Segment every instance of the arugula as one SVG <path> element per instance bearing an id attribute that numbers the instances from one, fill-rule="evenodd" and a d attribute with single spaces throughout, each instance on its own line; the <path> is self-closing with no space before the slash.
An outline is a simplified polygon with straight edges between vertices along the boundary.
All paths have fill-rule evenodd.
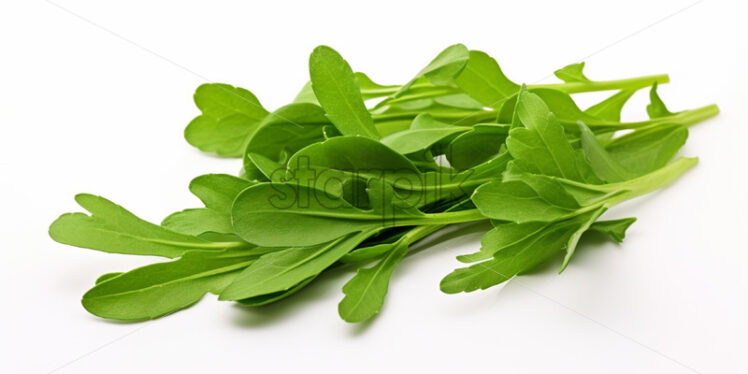
<path id="1" fill-rule="evenodd" d="M 394 272 L 416 243 L 449 225 L 488 220 L 493 227 L 484 234 L 478 250 L 456 258 L 463 266 L 443 277 L 439 288 L 449 294 L 488 288 L 529 272 L 543 262 L 559 260 L 561 272 L 568 267 L 586 233 L 594 232 L 620 244 L 636 218 L 602 219 L 615 205 L 666 186 L 696 164 L 697 158 L 675 157 L 687 140 L 689 127 L 719 113 L 715 105 L 677 111 L 669 110 L 656 90 L 670 79 L 666 74 L 610 80 L 594 80 L 585 75 L 583 61 L 554 71 L 559 83 L 527 85 L 506 76 L 493 56 L 457 43 L 446 48 L 403 85 L 383 85 L 351 67 L 337 51 L 324 45 L 314 49 L 309 60 L 309 80 L 290 103 L 268 112 L 250 91 L 225 84 L 212 83 L 199 86 L 193 99 L 202 113 L 187 125 L 184 135 L 189 143 L 203 151 L 242 159 L 239 175 L 205 174 L 190 181 L 189 190 L 203 205 L 174 212 L 157 225 L 146 221 L 104 198 L 87 194 L 76 195 L 76 200 L 88 213 L 63 213 L 49 228 L 50 237 L 60 243 L 114 253 L 159 256 L 172 259 L 127 271 L 103 274 L 83 297 L 83 307 L 96 316 L 120 320 L 154 319 L 193 305 L 209 293 L 252 309 L 291 297 L 332 269 L 349 270 L 354 274 L 343 287 L 338 312 L 343 321 L 354 323 L 369 320 L 381 312 Z M 622 122 L 622 112 L 636 92 L 649 87 L 648 118 Z M 576 93 L 606 91 L 599 101 L 583 110 L 576 102 Z"/>
<path id="2" fill-rule="evenodd" d="M 54 240 L 64 244 L 114 253 L 160 256 L 170 258 L 176 258 L 192 250 L 217 250 L 245 246 L 240 242 L 213 242 L 194 236 L 182 234 L 147 222 L 142 220 L 123 208 L 102 197 L 86 194 L 80 194 L 75 197 L 79 205 L 91 213 L 91 215 L 80 213 L 65 213 L 52 223 L 49 229 L 49 234 Z"/>
<path id="3" fill-rule="evenodd" d="M 194 102 L 203 113 L 191 121 L 185 130 L 184 135 L 187 141 L 194 146 L 205 152 L 213 152 L 219 155 L 233 157 L 241 156 L 247 138 L 268 113 L 253 94 L 245 89 L 224 84 L 213 83 L 201 85 L 194 94 Z"/>
<path id="4" fill-rule="evenodd" d="M 245 268 L 255 261 L 256 256 L 249 255 L 244 251 L 229 250 L 216 253 L 206 252 L 191 252 L 174 261 L 149 265 L 123 273 L 97 280 L 97 284 L 83 296 L 82 305 L 91 313 L 104 318 L 123 320 L 142 320 L 156 318 L 189 306 L 197 302 L 207 293 L 220 293 Z"/>
<path id="5" fill-rule="evenodd" d="M 347 62 L 333 49 L 325 46 L 320 46 L 315 49 L 310 56 L 309 67 L 313 91 L 333 124 L 343 135 L 360 135 L 376 139 L 380 137 L 375 127 L 370 114 L 364 104 L 353 72 Z"/>

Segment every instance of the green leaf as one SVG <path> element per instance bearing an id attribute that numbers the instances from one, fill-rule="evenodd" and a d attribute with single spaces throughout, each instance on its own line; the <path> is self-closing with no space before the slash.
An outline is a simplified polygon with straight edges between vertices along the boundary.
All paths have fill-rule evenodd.
<path id="1" fill-rule="evenodd" d="M 651 119 L 671 116 L 677 113 L 674 113 L 669 111 L 659 96 L 657 92 L 657 83 L 654 83 L 650 91 L 650 104 L 647 105 L 647 113 Z"/>
<path id="2" fill-rule="evenodd" d="M 90 313 L 104 318 L 120 320 L 143 320 L 156 318 L 190 306 L 197 302 L 208 292 L 218 293 L 232 281 L 242 270 L 253 262 L 254 258 L 243 255 L 241 251 L 229 251 L 217 253 L 192 252 L 175 261 L 147 265 L 98 283 L 83 296 L 82 304 Z"/>
<path id="3" fill-rule="evenodd" d="M 585 63 L 583 62 L 568 65 L 562 68 L 555 71 L 554 75 L 565 82 L 569 83 L 572 82 L 581 82 L 586 83 L 591 81 L 583 74 L 583 70 Z"/>
<path id="4" fill-rule="evenodd" d="M 86 194 L 80 194 L 75 197 L 79 205 L 91 213 L 91 215 L 80 213 L 65 213 L 52 223 L 49 229 L 50 236 L 57 242 L 74 246 L 114 253 L 145 255 L 152 255 L 173 258 L 181 256 L 190 250 L 205 249 L 219 249 L 239 244 L 237 243 L 213 243 L 193 236 L 181 234 L 142 220 L 123 208 L 102 197 Z"/>
<path id="5" fill-rule="evenodd" d="M 112 273 L 107 273 L 100 276 L 96 279 L 95 284 L 95 285 L 99 285 L 98 284 L 114 278 L 125 273 L 121 272 L 110 272 Z"/>
<path id="6" fill-rule="evenodd" d="M 440 96 L 438 96 L 433 99 L 435 103 L 450 107 L 466 109 L 480 110 L 484 108 L 483 104 L 482 104 L 466 94 L 458 93 L 460 94 L 455 94 Z"/>
<path id="7" fill-rule="evenodd" d="M 189 190 L 202 201 L 205 206 L 220 213 L 230 213 L 233 202 L 237 195 L 243 190 L 255 184 L 256 183 L 226 174 L 206 174 L 194 178 L 190 183 Z"/>
<path id="8" fill-rule="evenodd" d="M 303 281 L 287 290 L 257 296 L 240 300 L 237 301 L 244 306 L 253 306 L 251 307 L 261 306 L 273 303 L 281 300 L 291 296 L 299 291 L 305 287 L 315 279 L 316 279 L 316 275 Z"/>
<path id="9" fill-rule="evenodd" d="M 358 84 L 363 100 L 367 100 L 380 97 L 386 96 L 391 93 L 398 89 L 399 86 L 395 85 L 383 85 L 376 83 L 370 78 L 362 72 L 357 72 L 354 74 Z"/>
<path id="10" fill-rule="evenodd" d="M 583 152 L 590 164 L 595 175 L 604 181 L 611 183 L 618 182 L 634 178 L 636 174 L 628 171 L 617 161 L 616 161 L 600 143 L 594 134 L 584 123 L 580 122 L 579 124 L 581 135 L 581 141 Z"/>
<path id="11" fill-rule="evenodd" d="M 610 193 L 610 189 L 596 185 L 587 183 L 582 184 L 575 181 L 549 176 L 530 173 L 518 166 L 516 162 L 509 162 L 503 175 L 503 182 L 510 182 L 512 181 L 524 183 L 533 188 L 533 190 L 545 199 L 550 200 L 567 207 L 580 206 L 586 206 L 598 201 Z"/>
<path id="12" fill-rule="evenodd" d="M 469 127 L 450 126 L 447 124 L 436 120 L 428 114 L 421 114 L 414 119 L 410 129 L 392 134 L 382 139 L 381 142 L 390 148 L 404 155 L 419 152 L 423 152 L 429 150 L 438 144 L 442 144 L 458 134 L 471 130 Z"/>
<path id="13" fill-rule="evenodd" d="M 410 89 L 410 88 L 419 78 L 424 77 L 434 84 L 441 85 L 451 83 L 454 79 L 463 69 L 469 59 L 468 49 L 463 44 L 456 44 L 448 47 L 439 54 L 410 81 L 401 87 L 399 91 L 393 95 L 394 98 L 401 96 Z"/>
<path id="14" fill-rule="evenodd" d="M 574 152 L 564 133 L 564 129 L 549 110 L 541 98 L 533 93 L 522 91 L 519 96 L 516 109 L 519 120 L 525 127 L 512 128 L 509 133 L 506 143 L 508 149 L 512 156 L 528 171 L 548 175 L 562 177 L 568 179 L 581 181 L 582 178 L 577 168 Z"/>
<path id="15" fill-rule="evenodd" d="M 505 99 L 515 94 L 521 87 L 510 80 L 504 75 L 496 61 L 486 53 L 472 49 L 469 53 L 469 60 L 461 74 L 455 79 L 455 83 L 466 93 L 486 106 L 498 108 Z"/>
<path id="16" fill-rule="evenodd" d="M 492 219 L 521 223 L 535 221 L 549 222 L 573 214 L 579 207 L 574 198 L 559 186 L 550 184 L 533 186 L 535 189 L 525 183 L 518 181 L 501 182 L 497 181 L 488 183 L 478 187 L 472 197 L 473 202 L 483 215 Z"/>
<path id="17" fill-rule="evenodd" d="M 440 287 L 443 292 L 451 294 L 461 292 L 470 292 L 480 289 L 485 289 L 501 283 L 517 275 L 528 271 L 563 251 L 569 245 L 577 245 L 573 238 L 595 213 L 595 212 L 577 216 L 568 220 L 545 224 L 539 231 L 537 224 L 525 224 L 521 229 L 526 231 L 515 236 L 519 238 L 515 243 L 504 245 L 494 254 L 494 258 L 465 268 L 457 269 L 441 280 Z"/>
<path id="18" fill-rule="evenodd" d="M 590 226 L 589 230 L 601 233 L 606 235 L 620 244 L 625 237 L 626 231 L 630 225 L 634 223 L 637 219 L 634 217 L 629 218 L 626 218 L 614 220 L 600 221 L 595 222 Z"/>
<path id="19" fill-rule="evenodd" d="M 330 242 L 314 246 L 295 248 L 290 248 L 264 255 L 244 271 L 220 294 L 219 299 L 224 300 L 239 300 L 288 290 L 307 279 L 320 273 L 354 248 L 367 237 L 371 235 L 371 232 L 364 232 L 339 238 Z"/>
<path id="20" fill-rule="evenodd" d="M 612 158 L 626 169 L 638 176 L 654 171 L 666 165 L 677 153 L 685 143 L 688 136 L 688 130 L 684 126 L 676 125 L 663 125 L 635 131 L 614 139 L 605 147 Z"/>
<path id="21" fill-rule="evenodd" d="M 561 268 L 559 273 L 564 271 L 571 259 L 574 253 L 579 240 L 584 232 L 586 232 L 595 221 L 598 218 L 605 212 L 606 208 L 605 207 L 601 207 L 585 215 L 578 227 L 571 235 L 568 240 L 565 247 L 566 251 Z"/>
<path id="22" fill-rule="evenodd" d="M 341 318 L 347 322 L 354 323 L 368 320 L 380 312 L 389 285 L 389 281 L 394 270 L 408 252 L 408 246 L 406 241 L 400 241 L 380 262 L 370 268 L 360 268 L 352 279 L 344 285 L 342 292 L 346 295 L 339 304 L 338 309 Z"/>
<path id="23" fill-rule="evenodd" d="M 282 107 L 269 115 L 250 139 L 244 155 L 244 168 L 256 167 L 269 179 L 273 179 L 274 174 L 283 174 L 288 158 L 299 150 L 311 144 L 324 140 L 324 128 L 330 124 L 322 108 L 317 105 L 306 103 L 297 103 Z"/>
<path id="24" fill-rule="evenodd" d="M 359 209 L 339 197 L 333 197 L 321 190 L 289 184 L 266 183 L 250 187 L 239 195 L 235 201 L 232 217 L 235 231 L 241 238 L 256 245 L 281 247 L 290 246 L 309 246 L 331 241 L 354 232 L 367 231 L 379 226 L 384 218 L 376 212 Z"/>
<path id="25" fill-rule="evenodd" d="M 203 151 L 216 153 L 221 156 L 234 157 L 241 157 L 249 136 L 268 113 L 252 93 L 244 89 L 224 84 L 213 83 L 199 86 L 194 95 L 195 102 L 202 114 L 191 121 L 185 129 L 184 136 L 189 143 Z"/>
<path id="26" fill-rule="evenodd" d="M 628 90 L 622 90 L 602 101 L 590 107 L 584 111 L 584 113 L 603 120 L 610 121 L 620 122 L 620 120 L 622 109 L 625 104 L 637 90 L 630 89 Z"/>
<path id="27" fill-rule="evenodd" d="M 543 232 L 548 226 L 548 222 L 526 222 L 522 223 L 510 222 L 504 222 L 495 224 L 493 229 L 485 233 L 481 239 L 481 247 L 479 251 L 475 253 L 466 255 L 461 255 L 457 257 L 458 261 L 465 263 L 469 263 L 487 260 L 492 258 L 497 252 L 532 239 L 534 237 Z"/>
<path id="28" fill-rule="evenodd" d="M 353 72 L 347 62 L 332 48 L 325 46 L 319 46 L 312 52 L 309 62 L 310 76 L 314 93 L 330 120 L 343 135 L 356 135 L 379 139 L 379 135 L 370 114 L 365 106 Z"/>
<path id="29" fill-rule="evenodd" d="M 495 157 L 500 151 L 508 134 L 509 126 L 496 124 L 476 124 L 468 131 L 460 134 L 450 141 L 445 150 L 445 155 L 451 166 L 458 170 L 467 170 L 477 166 Z"/>
<path id="30" fill-rule="evenodd" d="M 230 215 L 207 208 L 196 208 L 194 209 L 187 209 L 173 213 L 165 218 L 162 222 L 161 226 L 172 231 L 188 235 L 197 236 L 208 232 L 230 234 L 234 232 L 231 224 Z"/>

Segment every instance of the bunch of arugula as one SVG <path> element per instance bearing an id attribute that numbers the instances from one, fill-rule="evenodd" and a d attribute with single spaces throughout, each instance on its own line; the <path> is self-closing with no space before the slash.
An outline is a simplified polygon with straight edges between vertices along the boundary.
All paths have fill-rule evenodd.
<path id="1" fill-rule="evenodd" d="M 82 193 L 75 198 L 88 213 L 65 213 L 50 226 L 50 237 L 61 243 L 114 253 L 160 256 L 177 260 L 152 264 L 126 272 L 104 274 L 83 297 L 84 308 L 100 317 L 122 320 L 153 319 L 194 304 L 209 292 L 250 307 L 273 303 L 299 291 L 327 270 L 342 265 L 357 272 L 344 286 L 338 314 L 347 322 L 363 322 L 380 312 L 392 273 L 413 244 L 450 224 L 489 220 L 494 227 L 484 235 L 478 252 L 457 257 L 460 262 L 473 264 L 450 272 L 439 285 L 445 293 L 469 292 L 494 286 L 563 253 L 563 272 L 584 232 L 597 231 L 620 243 L 634 219 L 600 220 L 601 215 L 612 206 L 667 185 L 696 163 L 695 157 L 672 160 L 687 138 L 689 126 L 717 114 L 716 105 L 672 113 L 657 95 L 657 85 L 669 82 L 666 74 L 610 81 L 592 81 L 583 74 L 583 63 L 568 65 L 554 73 L 563 83 L 520 86 L 507 78 L 492 57 L 459 44 L 448 47 L 404 85 L 382 85 L 353 70 L 337 52 L 326 46 L 315 48 L 309 60 L 310 80 L 292 103 L 269 113 L 250 91 L 224 84 L 206 84 L 198 87 L 194 100 L 202 113 L 185 128 L 186 141 L 204 151 L 243 159 L 240 175 L 210 174 L 195 178 L 188 188 L 205 206 L 169 214 L 160 225 L 149 223 L 102 197 Z M 651 86 L 647 120 L 621 122 L 622 107 L 636 91 Z M 615 91 L 610 97 L 582 111 L 569 95 L 594 91 Z"/>

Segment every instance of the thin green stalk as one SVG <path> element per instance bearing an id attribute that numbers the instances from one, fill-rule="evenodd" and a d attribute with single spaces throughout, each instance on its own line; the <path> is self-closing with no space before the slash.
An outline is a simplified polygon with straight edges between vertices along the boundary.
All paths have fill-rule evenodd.
<path id="1" fill-rule="evenodd" d="M 599 81 L 540 84 L 527 85 L 528 89 L 549 88 L 561 91 L 569 94 L 576 93 L 602 91 L 624 89 L 638 89 L 648 87 L 655 83 L 662 84 L 669 83 L 669 76 L 666 74 L 653 75 L 636 77 L 624 79 Z M 428 83 L 410 86 L 411 91 L 425 89 L 417 98 L 435 97 L 446 94 L 435 90 L 430 93 L 429 89 L 437 87 L 444 88 L 448 87 L 438 86 Z M 373 89 L 362 89 L 361 92 L 366 95 L 390 95 L 399 91 L 402 86 L 390 86 L 392 87 Z M 415 99 L 414 97 L 402 97 L 390 100 L 387 102 L 400 102 Z M 455 93 L 460 91 L 452 89 L 449 93 Z"/>
<path id="2" fill-rule="evenodd" d="M 528 89 L 549 88 L 561 91 L 569 94 L 576 93 L 600 91 L 624 89 L 637 89 L 650 86 L 655 83 L 664 84 L 669 82 L 669 76 L 665 74 L 645 76 L 616 80 L 581 82 L 558 83 L 548 84 L 528 85 Z"/>
<path id="3" fill-rule="evenodd" d="M 460 223 L 483 220 L 488 219 L 482 215 L 478 209 L 470 209 L 467 210 L 452 212 L 434 213 L 425 215 L 417 218 L 405 218 L 398 222 L 398 226 L 421 225 L 427 224 L 430 225 L 440 225 Z"/>

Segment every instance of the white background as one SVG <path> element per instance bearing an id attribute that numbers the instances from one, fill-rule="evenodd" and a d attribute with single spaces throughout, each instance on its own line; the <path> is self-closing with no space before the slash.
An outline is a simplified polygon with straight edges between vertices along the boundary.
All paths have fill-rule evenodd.
<path id="1" fill-rule="evenodd" d="M 738 1 L 706 0 L 690 7 L 693 1 L 431 1 L 416 5 L 402 1 L 350 2 L 133 1 L 117 3 L 94 1 L 4 1 L 0 7 L 0 286 L 0 373 L 192 372 L 420 372 L 727 373 L 748 372 L 748 286 L 746 141 L 748 137 L 748 27 Z M 445 239 L 405 260 L 394 275 L 382 315 L 363 327 L 344 323 L 336 314 L 341 288 L 351 274 L 342 272 L 326 276 L 287 302 L 256 310 L 243 309 L 209 295 L 195 307 L 156 321 L 138 324 L 108 322 L 87 314 L 78 301 L 100 273 L 125 270 L 157 260 L 102 253 L 55 244 L 46 234 L 49 223 L 61 213 L 79 210 L 72 198 L 78 191 L 100 194 L 157 223 L 170 212 L 199 205 L 186 188 L 191 177 L 210 172 L 237 172 L 240 161 L 203 155 L 184 142 L 181 130 L 197 112 L 190 97 L 198 85 L 212 80 L 250 88 L 270 110 L 290 101 L 307 79 L 307 54 L 318 44 L 332 45 L 357 69 L 384 83 L 405 82 L 443 48 L 459 41 L 492 54 L 514 81 L 532 83 L 545 79 L 555 68 L 584 59 L 591 79 L 609 79 L 670 72 L 672 81 L 660 93 L 673 111 L 718 102 L 723 114 L 694 128 L 682 154 L 699 156 L 702 162 L 670 188 L 613 209 L 609 217 L 638 216 L 623 245 L 600 242 L 582 244 L 569 268 L 559 276 L 556 263 L 497 288 L 471 294 L 445 295 L 438 290 L 439 279 L 459 265 L 453 257 L 478 249 L 479 231 Z M 647 94 L 640 93 L 625 112 L 624 119 L 642 118 Z"/>

